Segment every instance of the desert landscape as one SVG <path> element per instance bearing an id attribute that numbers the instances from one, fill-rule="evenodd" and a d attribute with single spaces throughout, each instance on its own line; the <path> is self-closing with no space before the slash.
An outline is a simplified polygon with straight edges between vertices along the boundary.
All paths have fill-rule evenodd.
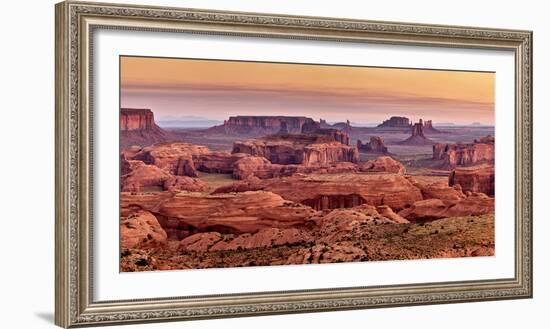
<path id="1" fill-rule="evenodd" d="M 494 129 L 488 126 L 452 126 L 435 128 L 430 120 L 414 122 L 402 117 L 392 117 L 375 127 L 355 127 L 348 122 L 332 124 L 307 117 L 275 116 L 231 116 L 221 124 L 203 129 L 165 128 L 158 127 L 152 110 L 121 108 L 120 199 L 121 271 L 137 271 L 342 262 L 480 256 L 492 256 L 494 252 Z"/>
<path id="2" fill-rule="evenodd" d="M 494 116 L 494 72 L 479 72 L 279 63 L 122 56 L 120 72 L 120 271 L 125 272 L 303 264 L 489 256 L 495 255 L 494 176 L 495 141 Z"/>

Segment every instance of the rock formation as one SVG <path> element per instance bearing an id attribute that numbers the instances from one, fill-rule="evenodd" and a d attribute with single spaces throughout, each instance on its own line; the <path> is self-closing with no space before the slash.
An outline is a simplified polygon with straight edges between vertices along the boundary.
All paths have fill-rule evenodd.
<path id="1" fill-rule="evenodd" d="M 427 138 L 424 134 L 424 126 L 422 120 L 420 118 L 419 122 L 412 125 L 411 136 L 405 140 L 398 143 L 398 144 L 403 145 L 432 145 L 435 143 L 434 142 Z"/>
<path id="2" fill-rule="evenodd" d="M 306 122 L 302 127 L 301 134 L 312 135 L 318 135 L 327 136 L 331 137 L 334 141 L 337 141 L 345 145 L 349 145 L 350 139 L 348 132 L 351 131 L 351 128 L 347 129 L 341 129 L 335 128 L 326 124 L 322 126 L 319 122 L 312 121 L 310 122 Z"/>
<path id="3" fill-rule="evenodd" d="M 492 164 L 494 161 L 494 139 L 491 135 L 473 143 L 464 143 L 448 144 L 438 143 L 433 146 L 433 159 L 442 161 L 441 167 L 451 169 L 459 166 L 469 166 L 481 164 Z"/>
<path id="4" fill-rule="evenodd" d="M 170 237 L 181 239 L 198 232 L 215 231 L 222 233 L 254 233 L 263 228 L 289 228 L 304 225 L 309 217 L 314 214 L 314 210 L 308 207 L 285 200 L 280 196 L 271 192 L 259 191 L 252 191 L 235 194 L 221 194 L 211 195 L 196 193 L 173 193 L 167 192 L 152 194 L 143 194 L 121 193 L 121 216 L 140 210 L 148 211 L 158 218 L 160 224 Z"/>
<path id="5" fill-rule="evenodd" d="M 305 231 L 294 228 L 281 229 L 279 228 L 267 228 L 259 230 L 257 233 L 248 233 L 242 234 L 233 239 L 219 242 L 209 248 L 211 251 L 224 250 L 242 250 L 260 248 L 271 248 L 286 245 L 286 246 L 305 243 L 313 241 L 313 237 Z"/>
<path id="6" fill-rule="evenodd" d="M 423 199 L 438 199 L 442 201 L 445 205 L 450 205 L 460 201 L 466 197 L 459 185 L 448 185 L 445 181 L 431 182 L 423 182 L 413 177 L 406 177 L 415 187 L 419 188 L 422 194 Z"/>
<path id="7" fill-rule="evenodd" d="M 385 146 L 382 138 L 377 136 L 371 136 L 369 142 L 363 143 L 362 142 L 362 141 L 358 139 L 357 142 L 357 147 L 360 152 L 370 153 L 381 154 L 387 154 L 389 153 L 387 147 Z"/>
<path id="8" fill-rule="evenodd" d="M 402 175 L 398 174 L 344 173 L 343 174 L 323 175 L 316 174 L 304 175 L 295 175 L 283 178 L 241 182 L 219 188 L 213 193 L 242 192 L 252 190 L 256 191 L 260 190 L 272 192 L 281 196 L 286 200 L 298 202 L 318 210 L 341 208 L 351 208 L 365 203 L 373 206 L 386 205 L 397 211 L 405 208 L 422 199 L 421 191 Z"/>
<path id="9" fill-rule="evenodd" d="M 411 221 L 426 221 L 444 218 L 453 217 L 473 216 L 491 213 L 494 213 L 494 198 L 491 198 L 482 193 L 472 193 L 459 201 L 449 204 L 440 199 L 426 199 L 415 202 L 412 206 L 399 212 L 399 215 Z"/>
<path id="10" fill-rule="evenodd" d="M 210 173 L 224 173 L 229 174 L 233 173 L 235 163 L 244 158 L 250 157 L 250 155 L 242 153 L 216 152 L 212 152 L 208 153 L 203 153 L 193 156 L 196 166 L 199 171 Z"/>
<path id="11" fill-rule="evenodd" d="M 376 127 L 381 128 L 408 128 L 411 126 L 409 118 L 405 117 L 392 116 L 389 120 L 385 120 L 380 124 Z"/>
<path id="12" fill-rule="evenodd" d="M 198 192 L 206 190 L 207 186 L 199 179 L 182 176 L 175 176 L 160 168 L 154 165 L 148 165 L 138 160 L 123 160 L 129 164 L 130 171 L 121 177 L 121 191 L 126 192 L 158 191 L 169 190 L 177 190 Z"/>
<path id="13" fill-rule="evenodd" d="M 120 147 L 125 148 L 134 145 L 145 146 L 160 142 L 162 142 L 173 138 L 172 134 L 164 130 L 157 125 L 154 120 L 154 113 L 149 109 L 120 108 Z"/>
<path id="14" fill-rule="evenodd" d="M 394 116 L 389 119 L 382 122 L 384 123 L 378 125 L 377 128 L 392 129 L 401 129 L 406 128 L 404 129 L 410 128 L 417 124 L 422 127 L 422 132 L 425 134 L 438 134 L 443 132 L 433 127 L 432 120 L 428 120 L 424 121 L 420 118 L 419 123 L 415 124 L 411 123 L 409 119 L 405 117 L 400 117 Z"/>
<path id="15" fill-rule="evenodd" d="M 388 156 L 381 156 L 374 160 L 370 160 L 365 163 L 359 165 L 358 171 L 363 172 L 382 172 L 400 174 L 404 174 L 406 170 L 402 163 L 399 162 Z"/>
<path id="16" fill-rule="evenodd" d="M 359 156 L 357 149 L 335 141 L 331 137 L 320 135 L 294 134 L 296 135 L 277 135 L 269 136 L 259 139 L 246 140 L 241 142 L 237 141 L 234 144 L 232 153 L 243 153 L 266 158 L 272 163 L 277 164 L 290 164 L 317 165 L 328 164 L 336 162 L 358 162 Z"/>
<path id="17" fill-rule="evenodd" d="M 160 225 L 156 217 L 147 211 L 139 210 L 121 219 L 120 224 L 120 244 L 121 248 L 134 248 L 138 247 L 143 248 L 154 248 L 166 245 L 167 239 L 167 235 Z"/>
<path id="18" fill-rule="evenodd" d="M 401 163 L 387 156 L 381 157 L 374 160 L 370 160 L 364 163 L 357 164 L 349 162 L 340 162 L 327 164 L 309 165 L 297 165 L 293 164 L 287 165 L 273 164 L 268 160 L 263 157 L 255 156 L 249 156 L 241 159 L 235 163 L 233 170 L 233 177 L 236 179 L 247 179 L 251 177 L 256 177 L 261 179 L 265 179 L 290 176 L 297 174 L 339 174 L 343 173 L 378 172 L 405 174 L 405 168 Z"/>
<path id="19" fill-rule="evenodd" d="M 424 123 L 423 127 L 424 133 L 429 134 L 438 134 L 443 133 L 443 132 L 433 127 L 432 120 L 425 120 Z"/>
<path id="20" fill-rule="evenodd" d="M 279 133 L 282 130 L 292 134 L 301 133 L 304 124 L 313 122 L 313 119 L 305 117 L 295 116 L 233 116 L 226 120 L 225 120 L 223 125 L 216 126 L 206 130 L 211 133 L 218 133 L 230 135 L 257 137 Z"/>
<path id="21" fill-rule="evenodd" d="M 458 168 L 452 170 L 449 176 L 449 185 L 459 184 L 464 191 L 485 193 L 490 196 L 494 196 L 494 182 L 495 178 L 494 171 L 494 166 L 487 165 L 481 166 Z"/>
<path id="22" fill-rule="evenodd" d="M 173 175 L 189 176 L 196 177 L 196 167 L 192 158 L 211 153 L 207 147 L 181 142 L 173 142 L 171 143 L 165 143 L 157 144 L 143 148 L 131 158 L 135 160 L 140 160 L 147 164 L 155 165 L 159 168 Z"/>

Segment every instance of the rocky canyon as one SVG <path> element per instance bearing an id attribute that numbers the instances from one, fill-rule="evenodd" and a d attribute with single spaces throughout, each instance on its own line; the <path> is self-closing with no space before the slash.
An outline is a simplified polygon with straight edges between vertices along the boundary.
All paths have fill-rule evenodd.
<path id="1" fill-rule="evenodd" d="M 124 272 L 208 268 L 439 258 L 493 256 L 495 251 L 494 228 L 495 187 L 494 164 L 494 137 L 469 129 L 438 129 L 430 120 L 414 122 L 405 117 L 394 116 L 373 127 L 359 127 L 344 119 L 333 124 L 303 116 L 276 116 L 231 115 L 221 124 L 201 129 L 179 129 L 158 127 L 152 110 L 121 108 L 120 113 L 120 270 Z"/>

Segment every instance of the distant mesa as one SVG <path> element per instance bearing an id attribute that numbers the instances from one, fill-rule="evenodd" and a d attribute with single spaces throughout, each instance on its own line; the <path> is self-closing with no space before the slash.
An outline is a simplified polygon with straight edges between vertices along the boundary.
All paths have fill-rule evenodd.
<path id="1" fill-rule="evenodd" d="M 385 120 L 380 124 L 376 127 L 381 128 L 407 128 L 411 126 L 411 124 L 410 119 L 406 117 L 392 116 L 389 120 Z"/>
<path id="2" fill-rule="evenodd" d="M 383 154 L 389 154 L 387 147 L 385 146 L 382 138 L 377 136 L 371 136 L 369 142 L 367 142 L 363 143 L 362 141 L 358 139 L 357 142 L 357 147 L 360 152 L 368 153 Z"/>
<path id="3" fill-rule="evenodd" d="M 406 117 L 393 116 L 389 119 L 384 121 L 376 127 L 379 128 L 390 128 L 394 129 L 403 128 L 407 129 L 412 127 L 413 125 L 410 119 Z M 432 120 L 423 121 L 420 118 L 420 122 L 423 126 L 423 133 L 428 134 L 433 134 L 444 133 L 433 127 Z"/>
<path id="4" fill-rule="evenodd" d="M 166 141 L 173 138 L 170 132 L 164 130 L 155 123 L 153 112 L 149 109 L 125 108 L 120 108 L 120 146 L 123 148 L 134 145 L 143 146 Z"/>
<path id="5" fill-rule="evenodd" d="M 316 135 L 322 135 L 331 137 L 332 139 L 341 143 L 345 145 L 349 145 L 350 139 L 348 132 L 333 127 L 329 125 L 322 124 L 322 118 L 320 122 L 313 121 L 305 123 L 302 127 L 301 134 Z"/>
<path id="6" fill-rule="evenodd" d="M 346 120 L 346 122 L 338 122 L 333 124 L 330 128 L 335 128 L 349 133 L 350 132 L 352 131 L 352 126 L 349 120 Z"/>
<path id="7" fill-rule="evenodd" d="M 412 125 L 411 132 L 411 136 L 405 140 L 400 142 L 398 142 L 398 144 L 403 145 L 431 145 L 436 144 L 431 140 L 424 136 L 424 125 L 422 119 L 420 119 L 419 122 Z M 430 123 L 431 125 L 431 120 Z"/>
<path id="8" fill-rule="evenodd" d="M 297 116 L 231 116 L 221 125 L 211 127 L 205 131 L 209 133 L 216 133 L 230 135 L 235 135 L 255 137 L 276 134 L 282 131 L 293 134 L 300 133 L 304 124 L 310 124 L 314 122 L 312 118 Z"/>

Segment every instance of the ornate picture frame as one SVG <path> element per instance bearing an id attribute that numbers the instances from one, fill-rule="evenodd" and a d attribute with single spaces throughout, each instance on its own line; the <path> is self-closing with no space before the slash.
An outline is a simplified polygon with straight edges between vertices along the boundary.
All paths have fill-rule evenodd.
<path id="1" fill-rule="evenodd" d="M 532 266 L 532 32 L 528 31 L 370 21 L 231 12 L 64 1 L 56 5 L 56 155 L 56 217 L 55 238 L 56 250 L 55 323 L 63 327 L 184 320 L 341 310 L 525 298 L 531 298 L 533 289 Z M 515 222 L 515 269 L 513 277 L 463 281 L 352 287 L 198 296 L 123 300 L 95 301 L 93 297 L 93 240 L 91 232 L 94 225 L 93 207 L 94 157 L 92 150 L 94 124 L 93 109 L 92 59 L 93 35 L 99 29 L 138 31 L 173 32 L 264 38 L 381 44 L 469 49 L 488 49 L 512 51 L 515 59 L 515 214 L 509 218 Z"/>

